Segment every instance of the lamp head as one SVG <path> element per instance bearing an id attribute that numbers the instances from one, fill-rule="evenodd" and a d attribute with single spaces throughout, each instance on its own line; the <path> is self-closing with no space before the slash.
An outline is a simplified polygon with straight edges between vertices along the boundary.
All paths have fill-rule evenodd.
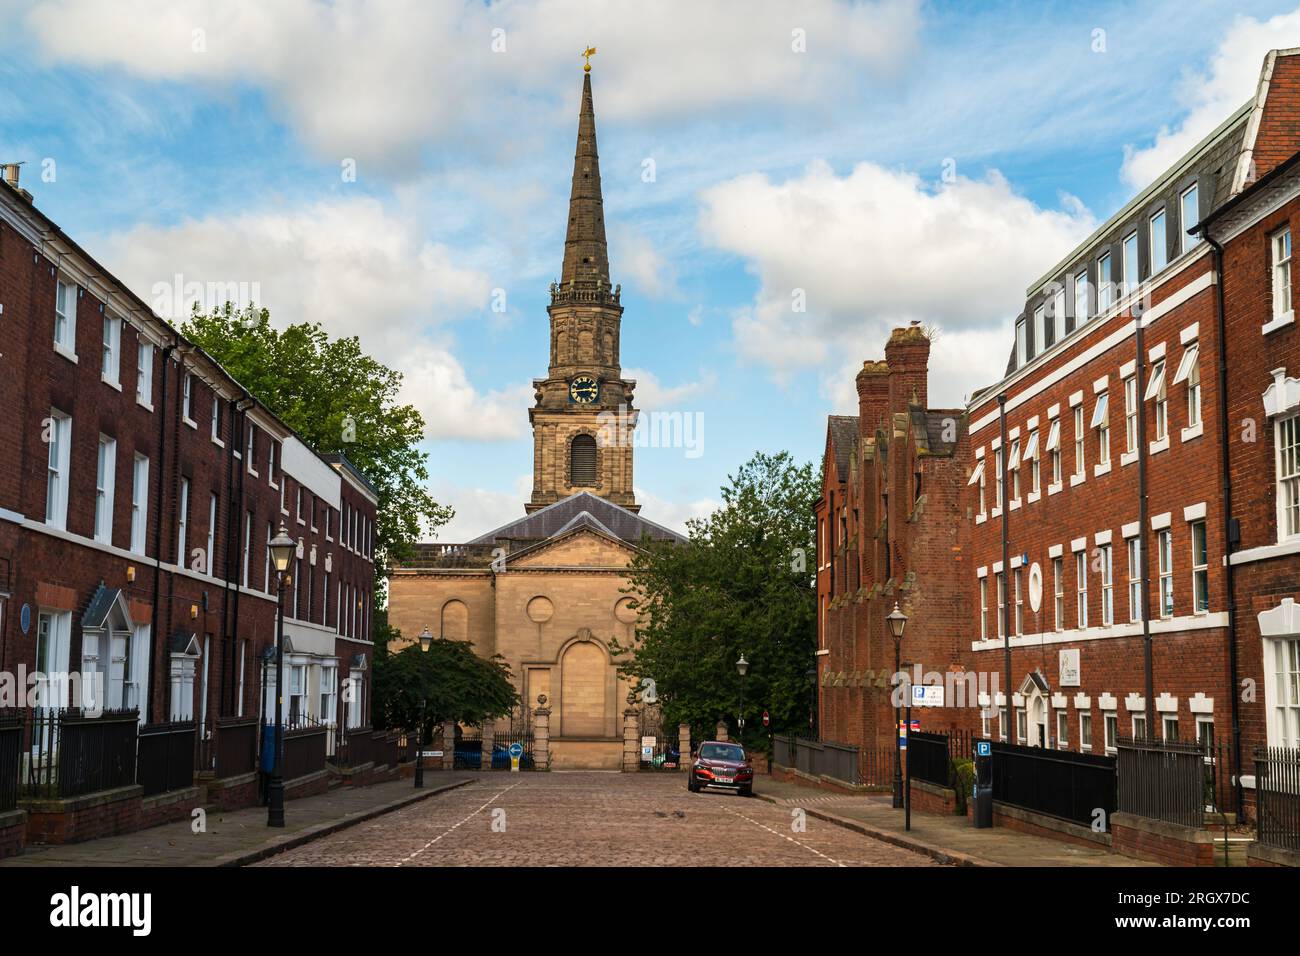
<path id="1" fill-rule="evenodd" d="M 749 662 L 744 657 L 743 652 L 735 664 L 740 677 L 744 677 L 747 673 L 749 666 Z"/>
<path id="2" fill-rule="evenodd" d="M 901 640 L 908 617 L 901 611 L 897 602 L 894 608 L 886 618 L 893 636 L 896 641 Z"/>
<path id="3" fill-rule="evenodd" d="M 433 638 L 429 629 L 426 625 L 419 636 L 419 644 L 422 652 L 427 653 L 430 649 Z"/>
<path id="4" fill-rule="evenodd" d="M 282 522 L 277 534 L 269 543 L 273 565 L 278 573 L 282 574 L 286 572 L 296 551 L 296 542 L 290 537 L 286 528 Z"/>

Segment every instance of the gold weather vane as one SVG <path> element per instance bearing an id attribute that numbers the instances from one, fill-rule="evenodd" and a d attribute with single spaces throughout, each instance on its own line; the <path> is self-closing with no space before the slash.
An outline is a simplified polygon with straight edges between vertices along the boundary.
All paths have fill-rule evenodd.
<path id="1" fill-rule="evenodd" d="M 586 61 L 584 67 L 584 72 L 590 72 L 591 68 L 590 61 L 590 57 L 598 52 L 594 46 L 593 46 L 587 48 L 582 55 L 584 56 Z"/>

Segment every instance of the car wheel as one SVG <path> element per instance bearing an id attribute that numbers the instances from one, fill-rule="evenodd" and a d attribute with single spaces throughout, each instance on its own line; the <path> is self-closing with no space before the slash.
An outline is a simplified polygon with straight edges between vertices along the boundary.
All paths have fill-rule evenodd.
<path id="1" fill-rule="evenodd" d="M 753 792 L 752 787 L 745 787 L 747 788 L 742 788 L 738 791 L 740 796 L 748 798 L 753 796 Z"/>
<path id="2" fill-rule="evenodd" d="M 697 782 L 693 771 L 688 771 L 688 791 L 695 793 L 699 792 L 699 786 Z"/>

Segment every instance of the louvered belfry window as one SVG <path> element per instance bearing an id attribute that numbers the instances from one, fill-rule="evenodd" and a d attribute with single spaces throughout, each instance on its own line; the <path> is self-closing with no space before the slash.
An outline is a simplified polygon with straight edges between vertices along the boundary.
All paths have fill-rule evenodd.
<path id="1" fill-rule="evenodd" d="M 585 434 L 580 434 L 573 439 L 570 450 L 570 472 L 571 484 L 575 486 L 584 485 L 596 485 L 597 459 L 597 449 L 595 437 Z"/>

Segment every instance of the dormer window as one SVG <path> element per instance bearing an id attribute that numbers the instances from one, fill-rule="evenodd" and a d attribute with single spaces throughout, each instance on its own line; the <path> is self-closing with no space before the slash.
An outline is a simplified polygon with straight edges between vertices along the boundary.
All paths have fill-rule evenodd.
<path id="1" fill-rule="evenodd" d="M 1026 328 L 1026 324 L 1023 317 L 1017 320 L 1015 329 L 1016 339 L 1016 358 L 1017 368 L 1022 367 L 1028 363 L 1028 348 Z"/>
<path id="2" fill-rule="evenodd" d="M 1150 217 L 1149 224 L 1150 254 L 1151 266 L 1150 272 L 1152 276 L 1162 270 L 1167 263 L 1167 236 L 1165 211 L 1162 209 Z"/>

